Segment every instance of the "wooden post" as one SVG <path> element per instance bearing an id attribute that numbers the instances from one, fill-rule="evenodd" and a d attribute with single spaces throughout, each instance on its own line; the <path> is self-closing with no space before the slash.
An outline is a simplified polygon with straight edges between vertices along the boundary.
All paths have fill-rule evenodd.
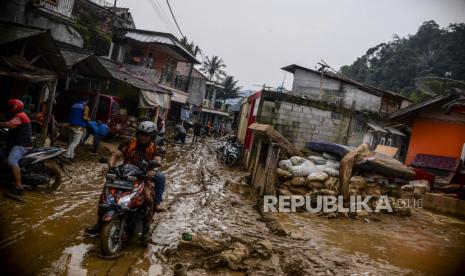
<path id="1" fill-rule="evenodd" d="M 44 145 L 46 137 L 48 130 L 48 126 L 50 121 L 52 109 L 53 107 L 53 103 L 55 99 L 55 94 L 58 80 L 55 80 L 49 88 L 49 93 L 47 101 L 44 119 L 43 133 L 42 138 L 40 142 L 40 145 Z"/>
<path id="2" fill-rule="evenodd" d="M 252 168 L 252 185 L 254 185 L 255 184 L 256 176 L 258 169 L 258 165 L 261 152 L 262 144 L 262 142 L 261 137 L 258 141 L 258 145 L 257 147 L 255 159 Z"/>
<path id="3" fill-rule="evenodd" d="M 271 143 L 268 150 L 265 171 L 265 181 L 263 189 L 263 191 L 260 191 L 260 194 L 269 195 L 275 195 L 276 193 L 276 181 L 277 175 L 276 171 L 277 169 L 280 150 L 280 146 L 275 143 Z"/>

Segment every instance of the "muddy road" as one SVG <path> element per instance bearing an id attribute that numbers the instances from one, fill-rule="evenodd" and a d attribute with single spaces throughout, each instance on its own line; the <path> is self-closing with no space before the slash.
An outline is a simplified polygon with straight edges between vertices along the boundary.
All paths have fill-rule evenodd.
<path id="1" fill-rule="evenodd" d="M 65 178 L 62 186 L 53 194 L 26 192 L 24 204 L 4 197 L 0 202 L 0 259 L 3 275 L 173 275 L 173 265 L 180 262 L 190 271 L 190 275 L 256 275 L 363 274 L 449 274 L 456 272 L 465 264 L 465 222 L 434 214 L 423 210 L 416 211 L 408 218 L 383 215 L 375 220 L 366 221 L 347 219 L 328 220 L 311 214 L 278 214 L 264 219 L 257 210 L 252 189 L 245 182 L 245 173 L 235 169 L 224 169 L 215 158 L 209 143 L 168 148 L 169 153 L 163 170 L 167 176 L 167 187 L 164 204 L 168 211 L 156 214 L 153 227 L 152 242 L 147 248 L 142 247 L 136 239 L 130 241 L 124 251 L 124 255 L 115 259 L 103 259 L 99 257 L 99 239 L 85 236 L 83 230 L 95 222 L 97 203 L 103 181 L 100 172 L 103 165 L 97 163 L 97 157 L 85 155 L 72 166 L 67 166 L 72 178 Z M 227 264 L 215 261 L 223 250 L 239 243 L 253 249 L 261 240 L 272 246 L 271 258 L 251 254 L 237 267 L 235 272 L 227 268 Z M 180 240 L 183 232 L 193 233 L 194 237 L 204 237 L 216 246 L 215 250 L 207 250 L 203 247 L 184 246 Z"/>

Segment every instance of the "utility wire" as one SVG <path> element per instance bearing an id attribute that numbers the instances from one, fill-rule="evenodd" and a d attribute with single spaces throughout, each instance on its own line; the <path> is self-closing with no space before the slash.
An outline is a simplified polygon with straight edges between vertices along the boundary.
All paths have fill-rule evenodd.
<path id="1" fill-rule="evenodd" d="M 149 4 L 151 5 L 153 9 L 156 13 L 159 18 L 163 23 L 169 32 L 175 32 L 175 29 L 171 23 L 167 15 L 163 9 L 158 2 L 159 1 L 153 0 L 148 0 Z"/>
<path id="2" fill-rule="evenodd" d="M 177 28 L 179 31 L 182 37 L 184 37 L 184 36 L 181 30 L 174 14 L 170 4 L 169 1 L 170 0 L 166 0 L 166 2 L 170 11 L 171 14 L 177 27 Z"/>

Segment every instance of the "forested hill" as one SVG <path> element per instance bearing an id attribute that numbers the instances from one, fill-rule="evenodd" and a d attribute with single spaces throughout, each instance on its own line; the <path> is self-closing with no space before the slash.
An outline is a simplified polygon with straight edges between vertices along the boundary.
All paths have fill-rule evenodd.
<path id="1" fill-rule="evenodd" d="M 434 76 L 439 77 L 444 77 L 445 72 L 452 72 L 451 78 L 459 80 L 465 80 L 465 23 L 451 24 L 446 28 L 442 28 L 434 21 L 427 21 L 422 24 L 415 35 L 410 35 L 404 38 L 394 35 L 392 41 L 386 43 L 382 43 L 368 50 L 363 56 L 358 58 L 352 65 L 346 65 L 341 67 L 341 73 L 356 80 L 382 88 L 398 92 L 415 100 L 419 100 L 425 96 L 421 93 L 416 91 L 414 79 L 420 77 Z"/>

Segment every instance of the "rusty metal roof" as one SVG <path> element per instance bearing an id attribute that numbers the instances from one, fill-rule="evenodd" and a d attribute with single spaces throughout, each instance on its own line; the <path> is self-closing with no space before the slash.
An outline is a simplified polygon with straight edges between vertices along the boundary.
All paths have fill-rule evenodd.
<path id="1" fill-rule="evenodd" d="M 156 44 L 165 45 L 173 49 L 189 62 L 193 62 L 198 64 L 200 63 L 193 54 L 186 49 L 184 47 L 175 36 L 169 33 L 156 32 L 152 31 L 136 29 L 120 29 L 121 32 L 123 32 L 122 38 L 126 38 L 130 39 L 144 43 L 152 43 Z"/>

